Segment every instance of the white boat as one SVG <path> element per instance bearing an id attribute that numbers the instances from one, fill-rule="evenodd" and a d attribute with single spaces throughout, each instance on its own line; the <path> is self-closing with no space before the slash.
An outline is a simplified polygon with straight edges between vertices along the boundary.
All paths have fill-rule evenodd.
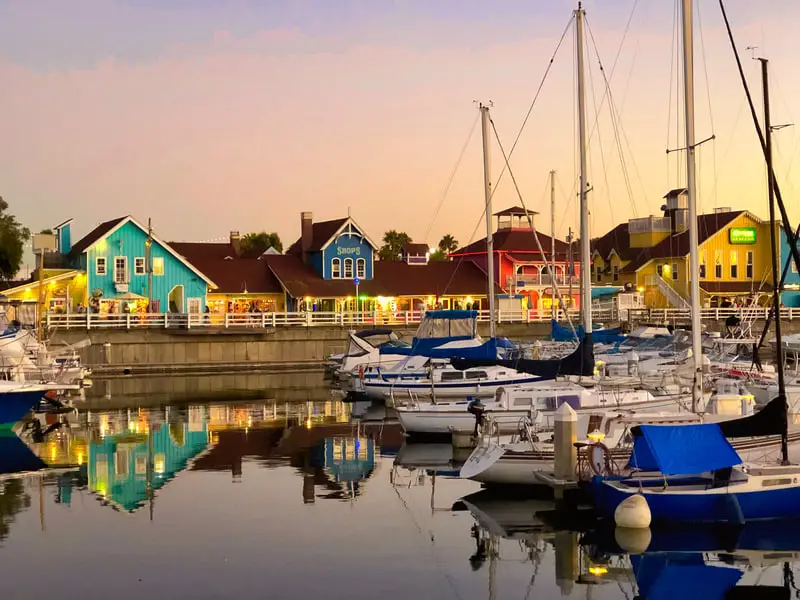
<path id="1" fill-rule="evenodd" d="M 664 410 L 677 412 L 691 405 L 691 399 L 684 394 L 655 396 L 649 391 L 638 389 L 590 389 L 569 381 L 545 381 L 531 385 L 497 389 L 493 399 L 479 403 L 479 412 L 491 418 L 492 432 L 501 434 L 516 432 L 523 421 L 533 416 L 541 427 L 551 427 L 553 415 L 562 404 L 568 404 L 579 414 L 591 412 L 595 413 L 600 409 L 650 411 Z M 395 409 L 405 433 L 409 435 L 444 435 L 454 433 L 470 433 L 476 430 L 476 421 L 479 417 L 467 410 L 474 400 L 462 398 L 446 401 L 422 402 L 412 396 L 409 402 L 401 406 L 395 397 Z"/>
<path id="2" fill-rule="evenodd" d="M 330 361 L 335 364 L 335 372 L 338 379 L 342 381 L 348 381 L 351 377 L 368 368 L 375 366 L 385 368 L 391 368 L 401 361 L 407 358 L 410 345 L 406 342 L 401 341 L 393 331 L 388 329 L 375 329 L 371 330 L 353 331 L 348 333 L 348 347 L 345 353 L 329 357 Z"/>

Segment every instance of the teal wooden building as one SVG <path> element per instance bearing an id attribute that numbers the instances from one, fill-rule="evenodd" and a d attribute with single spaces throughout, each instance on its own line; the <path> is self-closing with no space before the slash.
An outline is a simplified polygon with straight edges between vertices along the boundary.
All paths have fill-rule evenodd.
<path id="1" fill-rule="evenodd" d="M 86 283 L 82 286 L 85 305 L 99 312 L 143 312 L 147 307 L 148 298 L 152 299 L 151 312 L 203 313 L 208 291 L 216 287 L 212 281 L 167 244 L 130 216 L 126 216 L 102 223 L 72 246 L 68 243 L 70 238 L 69 223 L 58 231 L 59 251 L 65 259 L 68 266 L 84 274 Z M 147 248 L 149 243 L 151 252 L 152 290 L 148 293 L 148 279 Z"/>

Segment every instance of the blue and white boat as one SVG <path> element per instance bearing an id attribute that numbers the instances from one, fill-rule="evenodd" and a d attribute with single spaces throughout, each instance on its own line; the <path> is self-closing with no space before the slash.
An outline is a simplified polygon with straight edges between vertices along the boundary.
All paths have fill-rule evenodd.
<path id="1" fill-rule="evenodd" d="M 800 466 L 776 464 L 745 465 L 717 423 L 674 426 L 643 425 L 637 429 L 629 466 L 638 471 L 627 477 L 595 477 L 592 482 L 596 508 L 602 516 L 613 517 L 618 506 L 632 496 L 641 495 L 646 501 L 654 522 L 686 522 L 742 524 L 751 521 L 800 517 Z"/>
<path id="2" fill-rule="evenodd" d="M 44 399 L 47 392 L 57 388 L 53 386 L 26 384 L 0 381 L 0 430 L 9 429 L 22 419 Z"/>

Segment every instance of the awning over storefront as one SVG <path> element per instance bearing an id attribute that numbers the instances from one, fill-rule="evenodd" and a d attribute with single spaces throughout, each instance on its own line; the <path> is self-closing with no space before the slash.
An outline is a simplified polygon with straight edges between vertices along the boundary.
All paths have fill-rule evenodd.
<path id="1" fill-rule="evenodd" d="M 771 284 L 751 281 L 742 281 L 740 282 L 700 282 L 700 287 L 707 295 L 720 295 L 724 296 L 731 295 L 746 295 L 766 293 L 771 293 L 773 288 Z"/>

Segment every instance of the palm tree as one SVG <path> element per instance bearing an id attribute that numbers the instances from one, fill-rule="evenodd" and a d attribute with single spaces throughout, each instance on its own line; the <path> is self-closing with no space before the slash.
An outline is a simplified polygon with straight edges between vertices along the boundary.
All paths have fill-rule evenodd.
<path id="1" fill-rule="evenodd" d="M 388 230 L 383 237 L 383 245 L 378 252 L 380 260 L 391 261 L 401 260 L 401 252 L 404 246 L 412 240 L 407 233 L 394 230 Z"/>

